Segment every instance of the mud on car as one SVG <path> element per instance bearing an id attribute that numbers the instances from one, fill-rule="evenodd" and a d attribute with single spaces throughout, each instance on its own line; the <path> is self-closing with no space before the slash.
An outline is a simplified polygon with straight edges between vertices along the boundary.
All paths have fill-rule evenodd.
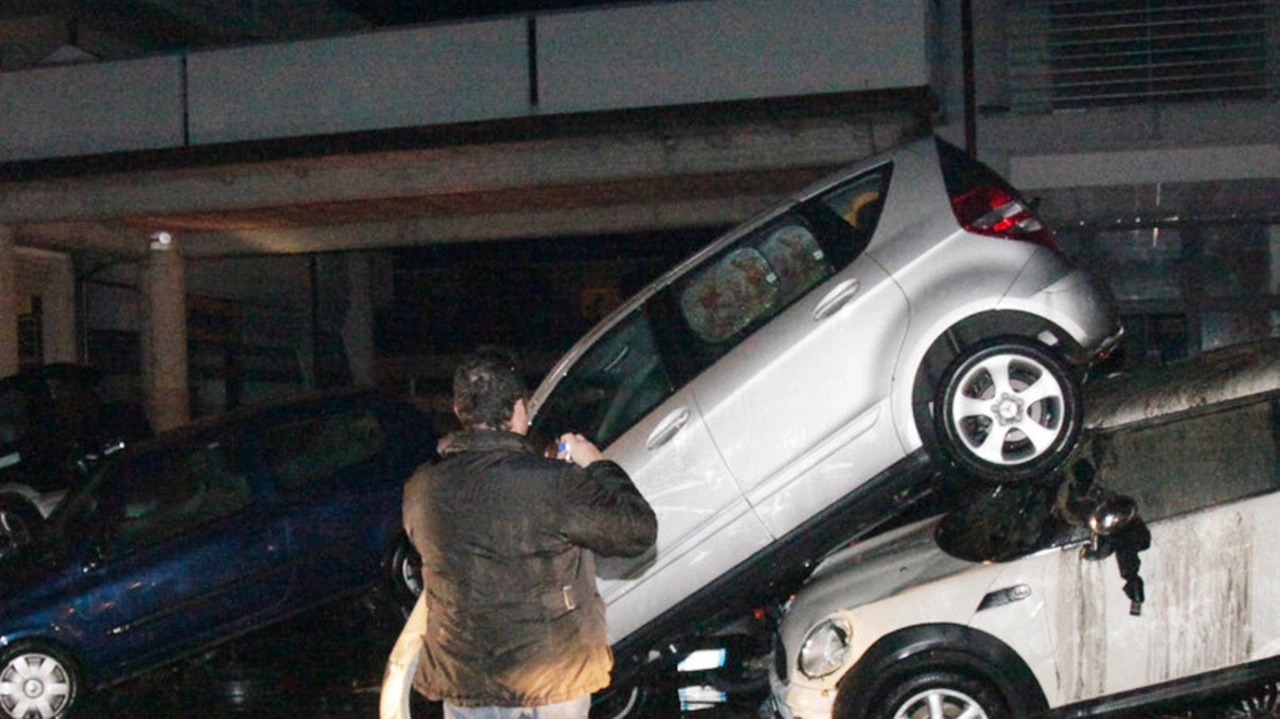
<path id="1" fill-rule="evenodd" d="M 1084 440 L 1055 480 L 989 489 L 962 507 L 838 551 L 824 561 L 786 607 L 778 630 L 771 676 L 773 711 L 787 719 L 876 719 L 894 717 L 966 717 L 1179 715 L 1208 707 L 1237 716 L 1273 716 L 1280 696 L 1280 533 L 1275 522 L 1280 504 L 1280 343 L 1271 341 L 1225 349 L 1148 374 L 1092 384 Z"/>

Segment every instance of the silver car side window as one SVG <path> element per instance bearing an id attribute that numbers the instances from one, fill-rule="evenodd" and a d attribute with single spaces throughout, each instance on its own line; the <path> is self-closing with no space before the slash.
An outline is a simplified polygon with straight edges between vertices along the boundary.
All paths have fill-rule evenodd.
<path id="1" fill-rule="evenodd" d="M 786 225 L 768 234 L 760 245 L 760 250 L 776 275 L 779 293 L 778 302 L 783 305 L 789 304 L 809 289 L 833 274 L 834 270 L 829 258 L 812 233 L 803 225 Z"/>
<path id="2" fill-rule="evenodd" d="M 568 372 L 538 412 L 535 429 L 544 429 L 548 432 L 575 431 L 583 434 L 602 447 L 609 444 L 674 392 L 668 369 L 656 342 L 649 318 L 643 308 L 639 308 L 623 319 L 598 341 Z M 548 441 L 552 440 L 538 432 L 538 438 Z"/>
<path id="3" fill-rule="evenodd" d="M 695 339 L 710 349 L 711 358 L 718 356 L 854 260 L 869 241 L 880 219 L 892 167 L 885 164 L 831 189 L 814 200 L 742 238 L 692 272 L 676 287 L 679 315 Z"/>
<path id="4" fill-rule="evenodd" d="M 705 342 L 716 344 L 731 338 L 746 328 L 762 316 L 770 314 L 779 303 L 778 275 L 763 254 L 756 248 L 738 247 L 725 254 L 708 266 L 697 272 L 680 293 L 680 306 L 684 319 L 697 337 Z"/>
<path id="5" fill-rule="evenodd" d="M 810 289 L 830 277 L 836 269 L 809 223 L 798 215 L 788 215 L 739 241 L 690 273 L 675 289 L 680 318 L 694 337 L 704 345 L 720 348 L 717 355 L 742 339 L 798 299 Z"/>
<path id="6" fill-rule="evenodd" d="M 851 231 L 852 241 L 858 253 L 868 243 L 878 224 L 883 206 L 889 178 L 889 165 L 876 171 L 864 175 L 823 195 L 820 202 L 843 221 Z"/>

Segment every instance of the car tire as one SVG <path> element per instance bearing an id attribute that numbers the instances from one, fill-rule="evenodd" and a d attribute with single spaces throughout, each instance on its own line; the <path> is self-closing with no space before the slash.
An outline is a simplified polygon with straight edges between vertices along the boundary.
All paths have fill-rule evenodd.
<path id="1" fill-rule="evenodd" d="M 1081 431 L 1083 411 L 1079 383 L 1053 349 L 1022 337 L 1004 337 L 981 342 L 963 350 L 944 371 L 935 399 L 934 432 L 944 456 L 966 472 L 997 484 L 1040 478 L 1059 466 L 1073 449 Z"/>
<path id="2" fill-rule="evenodd" d="M 970 719 L 1011 719 L 1011 713 L 1005 700 L 995 688 L 986 682 L 963 674 L 939 670 L 915 675 L 890 688 L 867 712 L 866 719 L 928 719 L 939 716 L 952 717 L 964 716 Z"/>
<path id="3" fill-rule="evenodd" d="M 392 600 L 406 615 L 412 608 L 423 588 L 421 561 L 420 557 L 407 536 L 400 534 L 388 555 L 386 566 L 387 584 Z"/>
<path id="4" fill-rule="evenodd" d="M 640 681 L 611 685 L 593 696 L 590 714 L 590 719 L 647 719 L 661 717 L 676 717 L 680 715 L 680 705 L 678 691 L 674 684 L 658 680 L 651 684 Z"/>
<path id="5" fill-rule="evenodd" d="M 29 719 L 34 716 L 43 719 L 53 719 L 66 716 L 76 701 L 81 688 L 79 674 L 74 664 L 66 654 L 53 647 L 30 643 L 19 643 L 0 650 L 0 717 L 7 719 Z"/>
<path id="6" fill-rule="evenodd" d="M 36 527 L 43 521 L 39 513 L 24 501 L 6 501 L 0 505 L 0 555 L 11 549 L 22 546 L 29 542 Z"/>
<path id="7" fill-rule="evenodd" d="M 1262 719 L 1280 716 L 1280 681 L 1273 681 L 1256 686 L 1229 699 L 1215 711 L 1201 712 L 1200 715 L 1215 719 Z"/>

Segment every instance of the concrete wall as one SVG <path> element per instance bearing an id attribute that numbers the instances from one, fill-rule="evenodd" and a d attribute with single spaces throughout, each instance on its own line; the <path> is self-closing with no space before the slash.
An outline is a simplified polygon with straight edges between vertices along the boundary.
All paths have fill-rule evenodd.
<path id="1" fill-rule="evenodd" d="M 563 13 L 431 26 L 293 43 L 261 45 L 119 62 L 84 64 L 0 74 L 0 162 L 490 120 L 536 115 L 923 86 L 929 85 L 928 11 L 926 0 L 791 0 L 699 0 Z M 627 31 L 639 24 L 652 30 L 642 34 Z"/>
<path id="2" fill-rule="evenodd" d="M 165 57 L 109 63 L 66 66 L 0 74 L 0 161 L 29 159 L 178 147 L 184 143 L 182 78 L 182 57 Z"/>
<path id="3" fill-rule="evenodd" d="M 222 51 L 195 53 L 187 58 L 191 145 L 439 124 L 520 116 L 529 113 L 529 74 L 525 22 L 519 19 L 386 32 L 326 40 L 257 46 Z"/>
<path id="4" fill-rule="evenodd" d="M 901 2 L 833 2 L 829 0 L 731 0 L 644 5 L 607 11 L 547 15 L 538 19 L 538 95 L 542 112 L 559 113 L 925 86 L 929 84 L 925 4 L 916 0 Z"/>

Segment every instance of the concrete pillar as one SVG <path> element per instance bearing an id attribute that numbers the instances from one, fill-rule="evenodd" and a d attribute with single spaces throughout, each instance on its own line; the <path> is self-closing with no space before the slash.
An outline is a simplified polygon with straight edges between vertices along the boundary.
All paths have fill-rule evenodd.
<path id="1" fill-rule="evenodd" d="M 188 371 L 185 263 L 179 251 L 178 240 L 168 233 L 162 232 L 152 236 L 149 261 L 144 272 L 144 292 L 147 311 L 144 332 L 144 380 L 148 413 L 155 430 L 160 431 L 185 424 L 190 418 L 190 404 Z"/>
<path id="2" fill-rule="evenodd" d="M 375 351 L 373 335 L 374 315 L 372 297 L 372 275 L 369 254 L 356 252 L 346 254 L 348 278 L 348 301 L 343 320 L 342 334 L 354 385 L 371 386 L 375 383 L 374 372 Z"/>
<path id="3" fill-rule="evenodd" d="M 14 233 L 11 227 L 0 225 L 0 377 L 6 376 L 16 373 L 19 368 L 18 323 L 18 297 L 17 292 L 16 253 L 14 245 Z"/>
<path id="4" fill-rule="evenodd" d="M 44 338 L 44 362 L 74 362 L 78 358 L 76 338 L 76 294 L 74 265 L 69 256 L 55 253 L 49 257 L 49 282 L 43 295 L 42 334 Z"/>
<path id="5" fill-rule="evenodd" d="M 67 254 L 31 248 L 15 248 L 16 276 L 15 293 L 20 305 L 25 305 L 28 298 L 38 297 L 40 301 L 39 323 L 40 351 L 39 359 L 42 363 L 73 362 L 77 360 L 75 282 L 73 262 Z"/>

